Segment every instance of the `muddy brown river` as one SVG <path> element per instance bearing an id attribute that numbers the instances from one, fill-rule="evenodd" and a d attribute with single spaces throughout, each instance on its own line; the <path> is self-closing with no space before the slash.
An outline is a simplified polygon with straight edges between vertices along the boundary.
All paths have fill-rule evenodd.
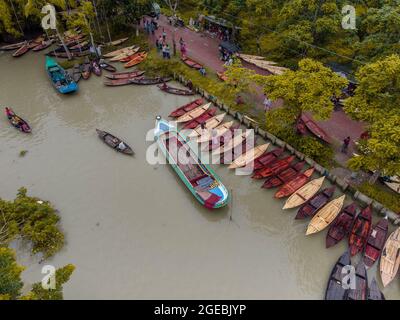
<path id="1" fill-rule="evenodd" d="M 30 194 L 51 201 L 59 211 L 62 229 L 66 237 L 65 248 L 44 263 L 60 267 L 68 263 L 75 264 L 76 270 L 64 288 L 65 299 L 323 299 L 330 270 L 347 247 L 344 242 L 329 250 L 325 249 L 326 231 L 306 238 L 305 233 L 307 221 L 294 221 L 295 210 L 282 211 L 283 201 L 274 200 L 272 190 L 260 189 L 261 183 L 244 176 L 237 176 L 224 165 L 212 165 L 233 195 L 232 202 L 225 208 L 210 212 L 199 204 L 170 167 L 165 165 L 150 166 L 146 160 L 146 150 L 152 144 L 145 139 L 147 132 L 154 127 L 156 114 L 166 117 L 175 107 L 189 102 L 190 98 L 169 95 L 153 87 L 130 86 L 114 88 L 104 87 L 101 79 L 92 75 L 91 80 L 79 82 L 79 92 L 69 96 L 59 95 L 52 87 L 44 71 L 44 55 L 31 53 L 17 59 L 6 53 L 0 53 L 0 106 L 12 106 L 15 111 L 29 122 L 33 129 L 32 135 L 25 135 L 10 126 L 2 111 L 0 119 L 0 198 L 13 199 L 19 187 L 26 186 Z M 134 159 L 114 152 L 97 138 L 95 128 L 104 129 L 126 140 L 136 152 Z M 22 276 L 27 285 L 41 280 L 42 276 L 38 257 L 31 257 L 28 248 L 18 243 L 18 261 L 27 267 Z M 383 291 L 388 299 L 400 299 L 400 281 L 398 277 Z M 381 287 L 380 277 L 375 267 L 368 272 L 370 278 L 376 276 Z M 21 150 L 28 150 L 26 157 L 18 157 Z M 359 260 L 359 256 L 353 259 L 353 265 Z"/>

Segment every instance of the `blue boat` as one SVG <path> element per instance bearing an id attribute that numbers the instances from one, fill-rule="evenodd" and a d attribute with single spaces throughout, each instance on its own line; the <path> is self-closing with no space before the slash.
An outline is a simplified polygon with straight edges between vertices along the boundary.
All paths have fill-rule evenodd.
<path id="1" fill-rule="evenodd" d="M 173 168 L 177 174 L 198 201 L 204 206 L 209 209 L 219 208 L 227 205 L 229 198 L 229 192 L 215 173 L 209 166 L 201 162 L 200 158 L 195 151 L 190 145 L 190 140 L 180 133 L 172 124 L 158 116 L 154 133 L 155 138 L 158 143 L 159 148 L 166 157 L 168 162 Z M 186 161 L 179 161 L 179 156 L 183 151 L 187 157 Z"/>
<path id="2" fill-rule="evenodd" d="M 70 75 L 60 66 L 59 66 L 55 60 L 50 57 L 46 56 L 46 63 L 45 67 L 51 82 L 57 91 L 63 94 L 71 93 L 78 90 L 78 86 L 76 82 L 74 82 Z"/>

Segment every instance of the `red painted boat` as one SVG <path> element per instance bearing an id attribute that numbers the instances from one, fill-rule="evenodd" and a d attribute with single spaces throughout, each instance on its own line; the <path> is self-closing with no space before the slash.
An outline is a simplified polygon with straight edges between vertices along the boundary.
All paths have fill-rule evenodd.
<path id="1" fill-rule="evenodd" d="M 186 64 L 186 65 L 190 67 L 198 70 L 202 68 L 203 66 L 199 63 L 194 60 L 187 57 L 186 58 L 182 58 L 182 62 Z"/>
<path id="2" fill-rule="evenodd" d="M 255 172 L 252 177 L 254 179 L 261 179 L 266 178 L 277 175 L 278 174 L 284 170 L 290 167 L 290 164 L 294 161 L 295 157 L 296 156 L 289 156 L 285 158 L 272 163 L 272 164 L 256 171 Z"/>
<path id="3" fill-rule="evenodd" d="M 360 252 L 364 249 L 366 242 L 370 232 L 371 227 L 372 211 L 370 206 L 368 206 L 358 215 L 355 221 L 350 235 L 349 242 L 350 253 L 352 257 L 353 256 Z"/>
<path id="4" fill-rule="evenodd" d="M 311 168 L 305 171 L 305 172 L 298 175 L 292 180 L 281 187 L 275 194 L 275 198 L 281 198 L 289 196 L 307 183 L 314 172 L 315 168 Z"/>
<path id="5" fill-rule="evenodd" d="M 24 133 L 31 133 L 31 129 L 28 123 L 20 117 L 15 114 L 13 110 L 9 107 L 6 107 L 5 110 L 5 114 L 11 124 L 12 125 L 19 130 Z"/>
<path id="6" fill-rule="evenodd" d="M 171 112 L 169 116 L 170 117 L 176 118 L 181 116 L 190 111 L 200 106 L 204 103 L 204 100 L 200 98 L 178 108 Z"/>
<path id="7" fill-rule="evenodd" d="M 216 114 L 217 110 L 218 109 L 214 107 L 212 108 L 211 108 L 207 111 L 198 117 L 188 122 L 184 125 L 183 129 L 193 129 L 200 125 L 204 123 L 208 120 L 212 118 Z"/>
<path id="8" fill-rule="evenodd" d="M 110 74 L 106 74 L 105 77 L 111 80 L 127 79 L 131 79 L 142 76 L 145 72 L 143 71 L 135 70 L 137 71 L 127 72 L 116 73 Z"/>
<path id="9" fill-rule="evenodd" d="M 258 170 L 264 167 L 268 166 L 278 159 L 282 154 L 284 151 L 284 149 L 282 148 L 277 148 L 279 149 L 275 149 L 272 151 L 264 154 L 254 160 L 254 170 Z"/>
<path id="10" fill-rule="evenodd" d="M 344 208 L 339 215 L 335 221 L 330 225 L 326 238 L 326 248 L 330 248 L 338 243 L 345 237 L 350 233 L 354 220 L 357 214 L 357 206 L 354 202 Z"/>
<path id="11" fill-rule="evenodd" d="M 375 262 L 379 259 L 382 250 L 385 244 L 388 232 L 388 218 L 383 218 L 373 227 L 369 236 L 366 243 L 364 257 L 363 259 L 366 266 L 368 268 L 372 267 Z"/>
<path id="12" fill-rule="evenodd" d="M 30 49 L 29 42 L 26 42 L 25 44 L 21 46 L 18 50 L 14 52 L 12 56 L 15 57 L 19 57 L 23 55 L 29 51 Z"/>
<path id="13" fill-rule="evenodd" d="M 301 119 L 309 131 L 322 140 L 328 143 L 331 143 L 331 140 L 327 133 L 321 128 L 317 125 L 315 121 L 309 116 L 303 113 L 301 116 Z"/>
<path id="14" fill-rule="evenodd" d="M 296 219 L 304 219 L 309 217 L 313 217 L 319 209 L 320 209 L 327 204 L 333 195 L 335 190 L 335 187 L 330 187 L 332 188 L 327 188 L 316 194 L 307 202 L 300 207 L 295 218 Z"/>
<path id="15" fill-rule="evenodd" d="M 298 175 L 303 168 L 305 164 L 305 161 L 303 161 L 295 164 L 283 171 L 277 175 L 269 178 L 266 180 L 262 186 L 262 188 L 269 189 L 277 187 L 282 185 L 290 181 L 296 176 Z"/>

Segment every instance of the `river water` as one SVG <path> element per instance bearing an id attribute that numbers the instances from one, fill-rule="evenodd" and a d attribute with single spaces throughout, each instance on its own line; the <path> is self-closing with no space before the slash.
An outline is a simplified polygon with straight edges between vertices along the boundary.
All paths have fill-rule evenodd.
<path id="1" fill-rule="evenodd" d="M 0 198 L 13 199 L 19 187 L 26 186 L 30 194 L 51 201 L 58 210 L 61 217 L 61 226 L 66 236 L 65 247 L 45 263 L 60 267 L 70 262 L 76 266 L 76 270 L 64 289 L 66 299 L 219 299 L 322 299 L 331 268 L 347 246 L 344 242 L 329 250 L 325 249 L 325 232 L 309 237 L 305 237 L 307 222 L 294 220 L 295 211 L 282 212 L 283 202 L 273 199 L 273 191 L 260 189 L 261 183 L 246 177 L 236 175 L 223 166 L 212 165 L 223 182 L 233 193 L 232 203 L 226 208 L 211 212 L 199 205 L 170 167 L 163 165 L 150 166 L 146 160 L 146 150 L 152 144 L 145 139 L 148 130 L 154 127 L 156 114 L 167 116 L 175 107 L 188 102 L 189 98 L 168 95 L 153 87 L 130 86 L 114 88 L 103 87 L 102 79 L 94 76 L 88 81 L 81 81 L 79 93 L 64 97 L 56 93 L 44 72 L 44 55 L 30 53 L 18 59 L 12 58 L 8 53 L 0 54 L 0 106 L 11 106 L 33 127 L 33 135 L 23 135 L 8 124 L 4 116 L 0 117 Z M 136 152 L 134 159 L 114 152 L 97 138 L 95 128 L 104 129 L 126 140 Z M 42 277 L 38 257 L 31 257 L 27 248 L 20 244 L 18 250 L 18 261 L 27 267 L 22 277 L 27 284 L 40 281 Z M 390 299 L 400 299 L 400 282 L 398 278 L 382 292 Z M 369 277 L 379 276 L 375 268 L 369 271 Z M 28 150 L 26 157 L 18 157 L 21 150 Z"/>

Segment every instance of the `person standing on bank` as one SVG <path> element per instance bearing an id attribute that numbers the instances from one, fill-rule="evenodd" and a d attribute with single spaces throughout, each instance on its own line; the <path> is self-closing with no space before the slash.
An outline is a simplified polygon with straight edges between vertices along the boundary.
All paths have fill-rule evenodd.
<path id="1" fill-rule="evenodd" d="M 349 136 L 343 140 L 343 142 L 341 150 L 342 153 L 347 154 L 349 145 L 351 140 L 351 139 Z"/>

